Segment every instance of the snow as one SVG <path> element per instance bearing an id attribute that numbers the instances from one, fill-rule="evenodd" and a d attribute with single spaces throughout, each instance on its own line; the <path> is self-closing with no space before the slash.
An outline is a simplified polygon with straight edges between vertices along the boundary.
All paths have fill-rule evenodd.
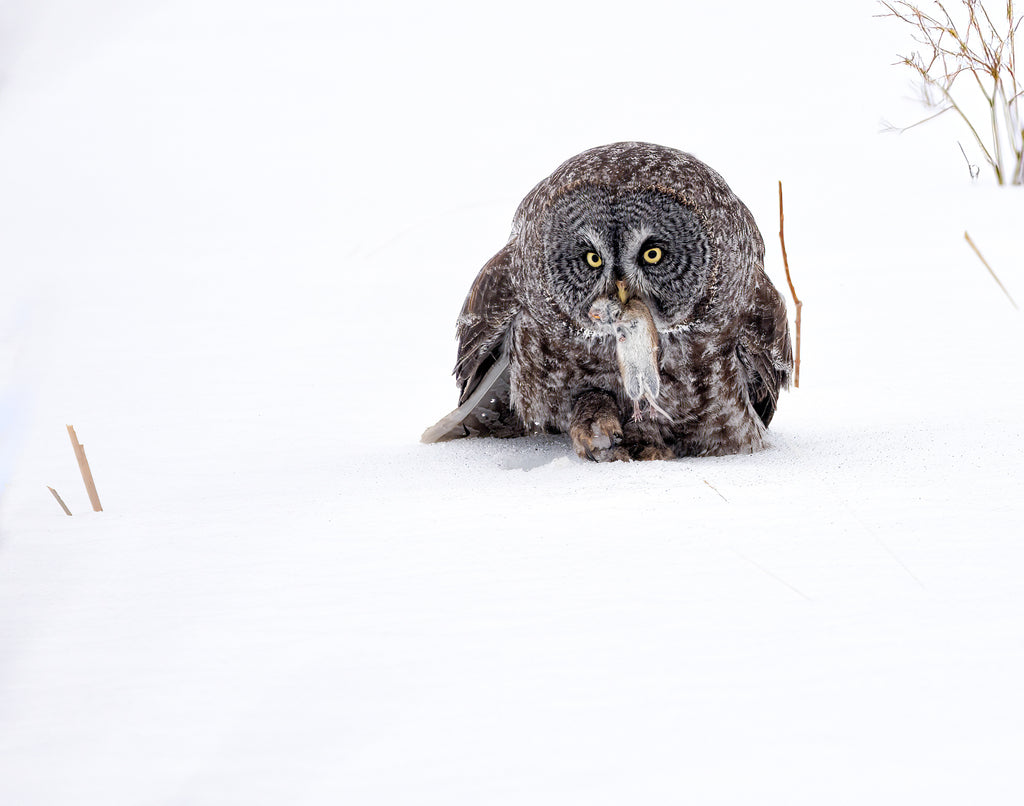
<path id="1" fill-rule="evenodd" d="M 962 239 L 967 229 L 1017 301 L 1024 301 L 1020 190 L 970 182 L 951 118 L 896 136 L 879 134 L 880 119 L 915 120 L 904 77 L 890 64 L 906 40 L 870 3 L 686 5 L 521 3 L 500 13 L 452 2 L 357 8 L 316 0 L 288 3 L 8 1 L 0 34 L 0 272 L 0 802 L 14 804 L 435 803 L 1018 804 L 1024 794 L 1024 620 L 1020 317 Z M 419 445 L 418 434 L 455 404 L 453 321 L 476 270 L 505 240 L 517 201 L 562 160 L 594 144 L 638 138 L 690 150 L 719 170 L 754 212 L 767 242 L 769 275 L 783 289 L 776 180 L 784 180 L 788 258 L 804 305 L 802 387 L 783 395 L 768 450 L 753 456 L 598 466 L 578 460 L 562 438 Z M 105 512 L 91 513 L 64 427 L 71 422 L 87 450 Z M 57 488 L 75 516 L 62 513 L 45 486 Z"/>

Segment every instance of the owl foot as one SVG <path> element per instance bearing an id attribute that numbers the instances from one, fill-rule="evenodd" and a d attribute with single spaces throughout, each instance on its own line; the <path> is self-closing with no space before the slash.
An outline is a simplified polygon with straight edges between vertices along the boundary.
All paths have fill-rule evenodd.
<path id="1" fill-rule="evenodd" d="M 654 421 L 652 417 L 641 422 L 634 420 L 630 421 L 626 424 L 623 444 L 632 459 L 640 461 L 661 460 L 668 460 L 676 458 L 673 450 L 666 445 L 661 433 L 660 428 Z"/>
<path id="2" fill-rule="evenodd" d="M 597 462 L 618 461 L 630 461 L 630 453 L 622 446 L 623 438 L 623 429 L 613 398 L 607 393 L 592 391 L 583 394 L 574 401 L 573 412 L 570 434 L 576 453 L 582 458 Z"/>
<path id="3" fill-rule="evenodd" d="M 670 460 L 676 458 L 674 453 L 671 449 L 664 445 L 647 445 L 641 449 L 635 458 L 640 461 L 659 460 Z"/>
<path id="4" fill-rule="evenodd" d="M 583 423 L 577 423 L 572 426 L 570 433 L 575 450 L 580 457 L 596 462 L 619 461 L 630 461 L 629 452 L 621 446 L 623 436 L 621 424 L 617 417 L 607 417 Z"/>

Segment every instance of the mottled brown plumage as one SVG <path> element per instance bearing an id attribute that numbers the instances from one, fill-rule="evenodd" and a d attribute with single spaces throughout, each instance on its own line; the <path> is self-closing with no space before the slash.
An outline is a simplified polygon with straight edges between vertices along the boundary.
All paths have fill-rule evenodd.
<path id="1" fill-rule="evenodd" d="M 750 213 L 717 173 L 685 152 L 645 143 L 621 143 L 589 150 L 567 161 L 529 193 L 516 212 L 510 241 L 482 269 L 470 291 L 458 321 L 459 350 L 455 373 L 461 391 L 459 407 L 422 436 L 428 442 L 467 436 L 511 436 L 545 432 L 569 433 L 579 455 L 598 460 L 725 454 L 760 450 L 781 389 L 788 385 L 792 356 L 784 303 L 763 271 L 764 244 Z M 656 398 L 664 415 L 632 423 L 627 416 L 638 399 L 629 393 L 613 333 L 589 315 L 596 301 L 613 298 L 620 286 L 634 308 L 629 317 L 642 331 L 649 316 L 655 344 L 645 355 L 656 364 Z M 646 361 L 640 339 L 632 344 L 635 369 Z"/>

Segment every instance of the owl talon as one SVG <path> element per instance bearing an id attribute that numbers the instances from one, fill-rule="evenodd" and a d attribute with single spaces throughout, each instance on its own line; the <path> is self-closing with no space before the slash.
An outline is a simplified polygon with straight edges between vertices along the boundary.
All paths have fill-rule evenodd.
<path id="1" fill-rule="evenodd" d="M 595 462 L 630 461 L 629 452 L 622 445 L 624 438 L 622 425 L 617 415 L 608 410 L 594 412 L 594 417 L 575 422 L 569 430 L 575 450 L 580 457 Z"/>
<path id="2" fill-rule="evenodd" d="M 636 458 L 642 461 L 661 461 L 676 459 L 675 454 L 671 449 L 664 445 L 648 445 L 641 449 Z"/>
<path id="3" fill-rule="evenodd" d="M 631 419 L 626 425 L 626 435 L 624 447 L 629 453 L 632 460 L 642 461 L 657 460 L 668 460 L 676 458 L 675 451 L 667 446 L 661 432 L 661 427 L 652 415 L 639 422 Z"/>

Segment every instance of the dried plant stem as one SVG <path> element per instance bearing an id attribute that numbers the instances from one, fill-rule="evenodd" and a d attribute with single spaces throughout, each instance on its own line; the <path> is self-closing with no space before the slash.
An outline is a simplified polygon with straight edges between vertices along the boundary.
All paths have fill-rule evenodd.
<path id="1" fill-rule="evenodd" d="M 976 179 L 980 173 L 980 168 L 977 166 L 971 163 L 961 143 L 957 143 L 965 159 L 965 161 L 968 166 L 970 176 L 972 180 Z"/>
<path id="2" fill-rule="evenodd" d="M 53 487 L 47 486 L 47 488 L 52 494 L 66 515 L 72 516 L 72 514 L 61 497 Z"/>
<path id="3" fill-rule="evenodd" d="M 964 235 L 965 239 L 977 256 L 1014 307 L 1015 309 L 1019 310 L 1019 308 L 999 278 L 980 252 L 978 248 L 967 232 L 965 231 Z"/>
<path id="4" fill-rule="evenodd" d="M 717 494 L 721 499 L 727 503 L 729 503 L 728 501 L 722 493 L 708 481 L 705 478 L 704 482 L 707 486 Z"/>
<path id="5" fill-rule="evenodd" d="M 929 15 L 911 0 L 878 0 L 887 13 L 880 16 L 893 18 L 911 27 L 913 42 L 922 48 L 900 56 L 899 63 L 913 70 L 920 82 L 923 103 L 939 111 L 914 125 L 930 120 L 947 111 L 953 110 L 968 128 L 1000 184 L 1024 184 L 1024 122 L 1021 115 L 1021 100 L 1024 96 L 1024 86 L 1016 74 L 1015 42 L 1017 30 L 1024 21 L 1024 15 L 1016 15 L 1013 0 L 1005 1 L 1005 22 L 992 19 L 982 0 L 961 0 L 955 15 L 943 2 L 935 2 L 938 12 Z M 955 82 L 960 75 L 970 76 L 969 84 L 976 87 L 988 107 L 987 122 L 979 117 L 977 128 L 971 118 L 976 113 L 961 103 L 960 86 Z M 984 128 L 988 128 L 988 139 L 982 136 L 979 127 Z M 913 125 L 895 130 L 906 131 Z"/>
<path id="6" fill-rule="evenodd" d="M 784 237 L 784 221 L 782 180 L 778 182 L 779 196 L 779 211 L 780 227 L 779 234 L 786 277 L 795 304 L 795 353 L 794 386 L 799 389 L 801 350 L 801 324 L 802 302 L 798 297 L 791 276 L 788 264 L 788 259 Z"/>
<path id="7" fill-rule="evenodd" d="M 70 436 L 75 454 L 79 467 L 93 510 L 97 512 L 102 511 L 102 509 L 96 488 L 84 449 L 84 446 L 80 444 L 74 430 L 73 426 L 67 424 L 67 429 Z"/>

